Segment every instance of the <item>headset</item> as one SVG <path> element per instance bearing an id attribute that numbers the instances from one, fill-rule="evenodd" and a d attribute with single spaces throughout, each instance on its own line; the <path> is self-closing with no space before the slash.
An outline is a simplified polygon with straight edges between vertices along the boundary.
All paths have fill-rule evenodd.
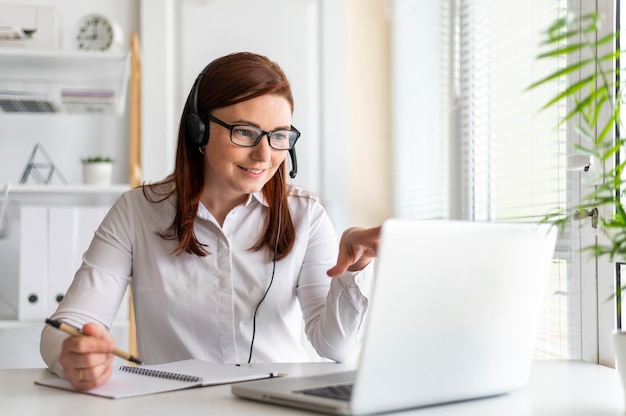
<path id="1" fill-rule="evenodd" d="M 206 117 L 199 109 L 199 93 L 200 85 L 206 72 L 208 71 L 213 63 L 211 63 L 203 69 L 194 82 L 191 93 L 191 100 L 187 115 L 185 119 L 185 132 L 187 143 L 194 147 L 203 147 L 207 144 L 209 136 L 209 122 Z M 298 168 L 295 147 L 288 150 L 292 168 L 289 175 L 292 179 L 296 177 Z"/>

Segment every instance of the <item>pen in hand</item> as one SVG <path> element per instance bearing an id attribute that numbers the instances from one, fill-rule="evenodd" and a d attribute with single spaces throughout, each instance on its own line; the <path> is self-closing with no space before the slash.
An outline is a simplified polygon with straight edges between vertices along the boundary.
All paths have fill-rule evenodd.
<path id="1" fill-rule="evenodd" d="M 81 332 L 78 328 L 57 320 L 46 319 L 45 322 L 51 326 L 64 332 L 72 336 L 79 336 L 77 337 L 88 336 Z M 133 356 L 129 353 L 123 351 L 117 348 L 115 348 L 112 353 L 117 356 L 121 358 L 141 365 L 142 363 L 139 359 Z"/>

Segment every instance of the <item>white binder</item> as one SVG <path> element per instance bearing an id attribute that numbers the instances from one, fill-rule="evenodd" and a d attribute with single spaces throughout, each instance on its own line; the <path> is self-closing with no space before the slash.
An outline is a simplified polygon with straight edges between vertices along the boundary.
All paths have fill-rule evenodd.
<path id="1" fill-rule="evenodd" d="M 49 243 L 49 274 L 47 298 L 47 317 L 53 313 L 64 296 L 70 284 L 77 269 L 77 243 L 76 208 L 69 206 L 49 206 L 49 213 L 48 233 Z"/>
<path id="2" fill-rule="evenodd" d="M 82 262 L 83 254 L 89 247 L 95 233 L 110 207 L 106 206 L 21 206 L 20 214 L 19 282 L 17 308 L 17 320 L 35 320 L 42 321 L 53 313 L 64 296 Z M 117 315 L 117 319 L 125 319 L 129 317 L 128 292 Z"/>
<path id="3" fill-rule="evenodd" d="M 46 302 L 47 294 L 48 268 L 48 223 L 47 219 L 48 211 L 46 206 L 22 206 L 20 212 L 20 234 L 19 267 L 20 272 L 18 296 L 18 320 L 43 320 L 47 312 L 47 306 Z"/>

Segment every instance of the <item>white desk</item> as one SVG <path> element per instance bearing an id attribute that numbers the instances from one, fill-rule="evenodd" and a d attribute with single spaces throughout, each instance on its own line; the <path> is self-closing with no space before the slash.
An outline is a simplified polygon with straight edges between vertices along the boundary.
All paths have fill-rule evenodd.
<path id="1" fill-rule="evenodd" d="M 311 414 L 307 412 L 239 399 L 231 395 L 229 385 L 193 389 L 148 396 L 114 400 L 70 392 L 34 385 L 33 380 L 53 376 L 44 369 L 0 369 L 0 413 L 8 415 L 40 415 L 44 416 L 63 415 L 71 416 L 128 415 L 174 416 L 181 415 L 251 415 Z M 533 367 L 530 384 L 525 390 L 492 398 L 418 409 L 397 414 L 422 416 L 441 415 L 481 415 L 566 415 L 570 416 L 589 415 L 597 416 L 624 415 L 624 394 L 616 371 L 606 367 L 575 361 L 536 361 Z M 344 365 L 328 363 L 257 365 L 255 367 L 285 372 L 291 375 L 313 374 L 347 369 Z"/>

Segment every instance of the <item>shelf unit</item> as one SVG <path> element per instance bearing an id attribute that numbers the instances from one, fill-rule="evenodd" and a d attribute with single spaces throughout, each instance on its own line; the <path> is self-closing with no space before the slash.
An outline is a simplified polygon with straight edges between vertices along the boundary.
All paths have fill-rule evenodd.
<path id="1" fill-rule="evenodd" d="M 50 112 L 124 114 L 130 72 L 130 52 L 72 52 L 57 50 L 40 50 L 9 48 L 0 48 L 0 113 L 42 113 Z"/>
<path id="2" fill-rule="evenodd" d="M 108 53 L 94 52 L 72 52 L 57 50 L 42 50 L 7 48 L 0 47 L 0 117 L 20 113 L 29 114 L 46 112 L 55 113 L 64 113 L 129 115 L 129 172 L 128 183 L 100 186 L 76 184 L 66 185 L 0 184 L 0 242 L 6 222 L 7 207 L 13 204 L 46 203 L 54 204 L 83 203 L 92 204 L 107 203 L 111 204 L 124 192 L 142 183 L 141 163 L 141 55 L 137 33 L 130 33 L 129 51 Z M 32 334 L 39 330 L 41 324 L 13 318 L 14 311 L 0 305 L 0 334 L 10 329 L 12 334 Z M 115 318 L 114 327 L 118 333 L 114 335 L 118 343 L 136 354 L 134 320 L 132 304 L 129 300 L 128 318 Z M 38 351 L 29 352 L 30 356 L 38 357 Z M 128 97 L 129 109 L 125 108 Z"/>

